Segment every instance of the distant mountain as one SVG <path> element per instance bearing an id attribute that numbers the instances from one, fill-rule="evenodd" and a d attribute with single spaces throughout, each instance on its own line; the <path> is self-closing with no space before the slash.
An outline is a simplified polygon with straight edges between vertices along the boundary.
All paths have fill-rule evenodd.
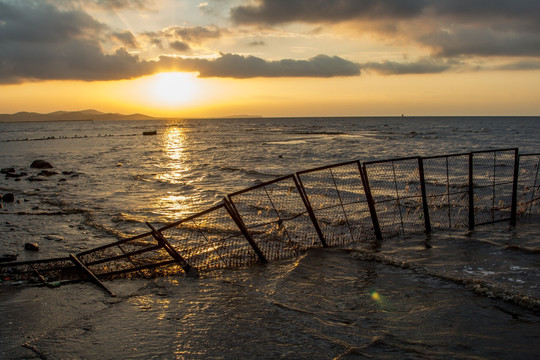
<path id="1" fill-rule="evenodd" d="M 58 111 L 45 114 L 30 112 L 20 112 L 13 114 L 0 114 L 0 122 L 27 122 L 50 121 L 92 121 L 115 120 L 148 120 L 157 119 L 157 118 L 137 113 L 128 115 L 115 113 L 105 113 L 91 109 L 78 111 Z"/>

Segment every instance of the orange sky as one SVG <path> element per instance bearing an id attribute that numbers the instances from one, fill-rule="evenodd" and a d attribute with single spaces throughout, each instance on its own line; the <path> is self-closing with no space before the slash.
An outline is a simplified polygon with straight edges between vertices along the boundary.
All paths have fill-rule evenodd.
<path id="1" fill-rule="evenodd" d="M 30 1 L 0 0 L 0 113 L 14 113 L 20 111 L 50 112 L 58 110 L 96 109 L 107 112 L 134 113 L 171 117 L 204 117 L 246 114 L 269 116 L 333 116 L 408 115 L 540 115 L 540 32 L 535 31 L 540 5 L 526 1 L 516 1 L 512 7 L 501 1 L 480 4 L 458 1 L 410 2 L 405 5 L 397 0 L 324 2 L 316 9 L 306 0 L 276 1 L 190 1 L 170 0 L 140 1 L 54 0 Z"/>

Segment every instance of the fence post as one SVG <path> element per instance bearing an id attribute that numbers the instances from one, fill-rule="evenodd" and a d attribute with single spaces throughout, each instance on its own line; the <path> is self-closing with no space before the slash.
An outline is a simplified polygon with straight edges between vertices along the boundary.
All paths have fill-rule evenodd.
<path id="1" fill-rule="evenodd" d="M 432 230 L 430 222 L 429 209 L 427 200 L 427 196 L 425 186 L 425 182 L 423 162 L 422 156 L 418 158 L 419 169 L 419 173 L 421 188 L 421 192 L 424 215 L 425 227 L 425 232 L 429 234 Z"/>
<path id="2" fill-rule="evenodd" d="M 469 153 L 469 185 L 468 183 L 469 189 L 469 224 L 468 229 L 470 230 L 474 230 L 475 222 L 475 217 L 474 219 L 475 214 L 474 209 L 474 192 L 473 169 L 473 152 Z"/>
<path id="3" fill-rule="evenodd" d="M 72 254 L 69 255 L 69 256 L 71 260 L 89 279 L 108 293 L 113 297 L 116 297 L 116 294 L 106 287 L 96 276 L 93 272 L 84 265 L 76 255 Z"/>
<path id="4" fill-rule="evenodd" d="M 306 193 L 302 181 L 296 174 L 293 176 L 293 180 L 298 190 L 304 204 L 311 220 L 314 226 L 320 240 L 324 248 L 327 248 L 328 246 L 324 237 L 321 230 L 312 208 Z"/>
<path id="5" fill-rule="evenodd" d="M 511 226 L 516 226 L 517 220 L 517 190 L 518 186 L 519 168 L 519 158 L 518 149 L 515 149 L 515 156 L 513 180 L 512 197 L 511 214 L 511 218 L 510 222 Z"/>
<path id="6" fill-rule="evenodd" d="M 152 230 L 152 234 L 157 241 L 182 268 L 188 277 L 198 277 L 198 270 L 187 262 L 172 246 L 164 237 L 161 233 L 157 230 L 148 222 L 146 222 L 147 226 Z"/>
<path id="7" fill-rule="evenodd" d="M 228 199 L 224 197 L 223 201 L 225 205 L 225 208 L 233 220 L 248 242 L 258 257 L 261 263 L 266 263 L 268 262 L 266 258 L 253 239 L 249 233 L 242 220 L 233 203 Z"/>
<path id="8" fill-rule="evenodd" d="M 370 188 L 366 168 L 364 163 L 361 167 L 359 166 L 362 182 L 363 182 L 364 190 L 370 213 L 376 238 L 379 242 L 383 240 L 383 238 L 379 223 L 378 218 L 376 211 L 375 204 Z"/>

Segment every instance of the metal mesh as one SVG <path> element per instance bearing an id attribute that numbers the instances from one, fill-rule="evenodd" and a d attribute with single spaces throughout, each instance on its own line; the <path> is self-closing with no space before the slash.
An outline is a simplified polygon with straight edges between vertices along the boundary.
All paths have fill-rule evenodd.
<path id="1" fill-rule="evenodd" d="M 540 154 L 524 154 L 519 156 L 518 194 L 518 207 L 517 211 L 519 216 L 522 217 L 526 215 L 540 214 L 540 176 L 539 172 L 540 164 Z"/>
<path id="2" fill-rule="evenodd" d="M 469 154 L 460 154 L 423 158 L 424 176 L 427 200 L 431 224 L 432 228 L 455 228 L 468 226 L 469 190 Z"/>
<path id="3" fill-rule="evenodd" d="M 320 247 L 324 241 L 330 246 L 366 243 L 380 238 L 378 223 L 383 238 L 437 228 L 449 228 L 479 225 L 504 220 L 516 221 L 512 215 L 514 200 L 517 148 L 423 158 L 415 157 L 368 162 L 362 167 L 355 161 L 303 171 L 232 194 L 222 204 L 153 231 L 77 254 L 78 259 L 97 277 L 144 276 L 148 277 L 180 273 L 189 268 L 184 262 L 201 270 L 246 266 L 260 261 L 281 259 L 295 256 L 312 247 Z M 32 281 L 81 280 L 85 278 L 69 258 L 0 264 L 0 274 L 4 277 Z M 517 189 L 519 215 L 540 214 L 540 154 L 520 155 Z"/>
<path id="4" fill-rule="evenodd" d="M 321 242 L 310 217 L 294 176 L 290 175 L 246 190 L 229 195 L 230 200 L 243 221 L 251 236 L 267 260 L 283 259 L 297 255 L 311 247 L 321 246 Z"/>
<path id="5" fill-rule="evenodd" d="M 479 225 L 504 220 L 509 220 L 511 217 L 511 211 L 515 160 L 518 149 L 511 149 L 509 150 L 502 150 L 479 152 L 472 153 L 473 169 L 474 213 L 475 219 L 475 224 Z"/>
<path id="6" fill-rule="evenodd" d="M 118 242 L 87 251 L 77 254 L 81 262 L 86 265 L 89 270 L 97 276 L 103 278 L 135 276 L 151 277 L 158 275 L 164 275 L 183 272 L 181 268 L 171 260 L 171 257 L 157 241 L 150 231 L 137 236 L 122 240 Z"/>
<path id="7" fill-rule="evenodd" d="M 258 261 L 258 257 L 237 225 L 224 204 L 223 204 L 162 228 L 158 230 L 182 257 L 192 266 L 200 270 L 205 270 L 221 268 L 232 268 L 250 265 Z"/>
<path id="8" fill-rule="evenodd" d="M 361 177 L 361 170 L 359 161 L 354 161 L 296 173 L 299 179 L 328 246 L 346 245 L 374 240 L 375 236 L 372 219 L 369 210 Z"/>
<path id="9" fill-rule="evenodd" d="M 425 226 L 421 190 L 419 168 L 419 157 L 396 159 L 391 160 L 370 162 L 363 164 L 369 184 L 382 234 L 385 238 L 424 230 Z"/>
<path id="10" fill-rule="evenodd" d="M 36 283 L 45 281 L 48 282 L 52 282 L 62 280 L 79 280 L 84 279 L 84 276 L 80 274 L 78 270 L 69 258 L 61 258 L 57 259 L 51 259 L 17 263 L 5 264 L 0 264 L 0 274 L 3 279 L 22 280 L 28 281 Z"/>

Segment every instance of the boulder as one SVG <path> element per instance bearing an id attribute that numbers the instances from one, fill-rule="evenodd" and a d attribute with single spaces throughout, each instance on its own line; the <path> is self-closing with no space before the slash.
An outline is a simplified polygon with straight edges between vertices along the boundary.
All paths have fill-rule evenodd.
<path id="1" fill-rule="evenodd" d="M 54 167 L 48 162 L 44 160 L 36 160 L 34 161 L 33 161 L 30 167 L 32 168 L 43 169 L 49 169 Z"/>
<path id="2" fill-rule="evenodd" d="M 5 174 L 7 174 L 15 172 L 15 169 L 12 167 L 8 168 L 2 168 L 0 171 L 0 173 Z"/>
<path id="3" fill-rule="evenodd" d="M 5 202 L 14 202 L 14 194 L 10 193 L 7 193 L 2 196 L 2 201 Z"/>
<path id="4" fill-rule="evenodd" d="M 36 243 L 25 243 L 25 250 L 32 251 L 39 251 L 39 245 Z"/>

